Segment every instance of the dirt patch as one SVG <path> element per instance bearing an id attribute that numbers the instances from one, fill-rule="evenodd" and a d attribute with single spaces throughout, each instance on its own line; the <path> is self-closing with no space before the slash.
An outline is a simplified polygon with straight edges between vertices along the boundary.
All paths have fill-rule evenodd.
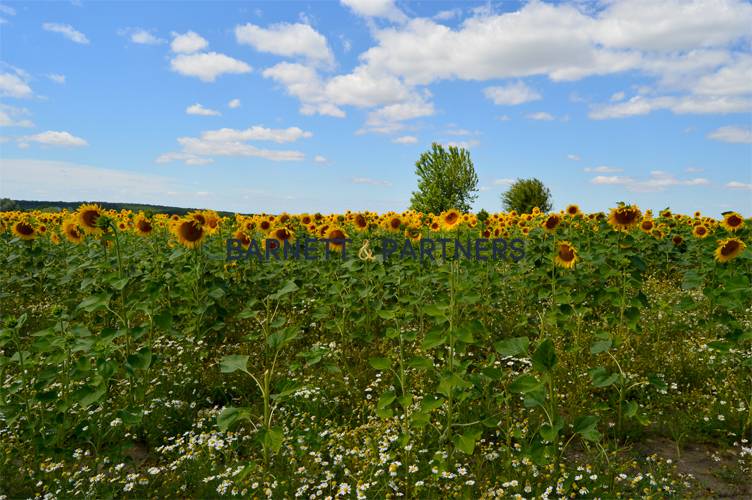
<path id="1" fill-rule="evenodd" d="M 737 458 L 733 451 L 722 449 L 715 445 L 704 443 L 688 443 L 681 446 L 679 451 L 675 442 L 665 438 L 651 438 L 635 444 L 634 449 L 638 454 L 645 457 L 655 454 L 664 459 L 671 459 L 677 467 L 678 472 L 692 475 L 703 486 L 707 498 L 752 499 L 752 479 L 746 477 L 740 473 L 736 462 Z"/>

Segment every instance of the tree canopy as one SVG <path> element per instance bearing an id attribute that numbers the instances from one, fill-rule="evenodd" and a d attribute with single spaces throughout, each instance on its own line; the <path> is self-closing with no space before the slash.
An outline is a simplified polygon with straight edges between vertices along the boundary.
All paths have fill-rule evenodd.
<path id="1" fill-rule="evenodd" d="M 438 143 L 433 143 L 430 151 L 423 152 L 416 164 L 416 174 L 418 178 L 418 190 L 412 193 L 411 208 L 419 212 L 437 214 L 453 208 L 464 212 L 470 211 L 472 202 L 477 198 L 478 180 L 470 154 L 466 149 L 450 146 L 446 149 Z"/>

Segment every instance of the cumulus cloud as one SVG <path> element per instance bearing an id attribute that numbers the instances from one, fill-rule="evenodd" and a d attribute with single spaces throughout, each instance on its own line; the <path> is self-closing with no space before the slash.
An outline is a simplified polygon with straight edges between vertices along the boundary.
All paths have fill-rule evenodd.
<path id="1" fill-rule="evenodd" d="M 485 96 L 497 105 L 517 105 L 541 99 L 541 95 L 537 92 L 529 87 L 523 81 L 519 81 L 503 86 L 494 86 L 485 88 L 484 91 Z"/>
<path id="2" fill-rule="evenodd" d="M 252 68 L 246 63 L 223 54 L 215 52 L 202 53 L 180 54 L 171 60 L 171 69 L 176 72 L 186 76 L 194 76 L 205 82 L 214 82 L 218 76 L 225 74 L 242 74 L 251 72 Z"/>
<path id="3" fill-rule="evenodd" d="M 582 158 L 578 155 L 574 154 L 568 154 L 566 158 L 572 161 L 580 161 L 581 159 Z"/>
<path id="4" fill-rule="evenodd" d="M 752 129 L 738 126 L 723 126 L 709 133 L 707 137 L 714 140 L 730 143 L 752 144 Z"/>
<path id="5" fill-rule="evenodd" d="M 238 108 L 241 106 L 241 102 L 240 99 L 235 98 L 237 99 L 232 99 L 232 100 L 227 103 L 229 104 L 227 104 L 229 108 L 234 109 Z"/>
<path id="6" fill-rule="evenodd" d="M 334 63 L 334 56 L 328 45 L 326 38 L 309 25 L 300 23 L 280 23 L 265 28 L 249 23 L 235 28 L 235 35 L 238 43 L 252 46 L 259 51 L 287 57 L 300 56 L 315 64 L 323 64 L 329 66 Z"/>
<path id="7" fill-rule="evenodd" d="M 28 98 L 33 96 L 33 91 L 26 81 L 23 74 L 9 72 L 0 73 L 0 93 L 3 97 Z"/>
<path id="8" fill-rule="evenodd" d="M 193 31 L 189 31 L 183 34 L 172 32 L 173 39 L 170 46 L 173 53 L 190 54 L 205 49 L 208 45 L 208 41 Z"/>
<path id="9" fill-rule="evenodd" d="M 30 143 L 36 143 L 47 146 L 70 147 L 82 147 L 88 145 L 87 141 L 66 131 L 47 131 L 36 134 L 22 137 L 17 139 L 19 146 L 23 148 L 28 147 Z"/>
<path id="10" fill-rule="evenodd" d="M 144 45 L 158 45 L 166 43 L 166 40 L 158 37 L 148 30 L 135 27 L 137 28 L 126 28 L 118 30 L 118 34 L 121 36 L 127 36 L 132 43 Z"/>
<path id="11" fill-rule="evenodd" d="M 348 7 L 356 14 L 365 17 L 374 17 L 387 19 L 396 22 L 403 22 L 407 20 L 407 16 L 398 8 L 395 5 L 394 0 L 341 0 L 342 4 Z"/>
<path id="12" fill-rule="evenodd" d="M 211 116 L 217 116 L 221 114 L 219 111 L 204 107 L 204 106 L 199 103 L 196 103 L 186 108 L 186 113 L 190 115 Z"/>
<path id="13" fill-rule="evenodd" d="M 66 81 L 66 76 L 62 74 L 58 74 L 52 73 L 45 76 L 54 82 L 60 84 L 64 84 Z"/>
<path id="14" fill-rule="evenodd" d="M 730 189 L 751 190 L 752 190 L 752 183 L 745 183 L 737 181 L 731 181 L 724 185 L 726 187 Z"/>
<path id="15" fill-rule="evenodd" d="M 369 178 L 367 177 L 355 177 L 350 180 L 354 184 L 362 184 L 376 186 L 380 186 L 387 187 L 392 185 L 392 183 L 388 181 Z"/>
<path id="16" fill-rule="evenodd" d="M 621 172 L 624 170 L 621 168 L 605 166 L 598 166 L 596 167 L 588 167 L 584 168 L 584 172 L 599 173 L 616 173 Z"/>
<path id="17" fill-rule="evenodd" d="M 27 118 L 30 114 L 29 110 L 0 103 L 0 127 L 20 127 L 29 128 L 34 126 L 33 122 Z"/>
<path id="18" fill-rule="evenodd" d="M 628 176 L 609 176 L 599 175 L 591 179 L 591 183 L 597 185 L 620 185 L 625 187 L 628 191 L 637 192 L 660 192 L 672 187 L 681 186 L 701 186 L 710 184 L 709 179 L 701 178 L 679 179 L 671 174 L 660 170 L 656 170 L 651 172 L 648 178 L 638 179 Z"/>
<path id="19" fill-rule="evenodd" d="M 63 24 L 47 22 L 42 25 L 43 29 L 47 31 L 61 34 L 66 38 L 78 44 L 89 44 L 88 38 L 82 33 L 78 31 L 69 24 Z"/>
<path id="20" fill-rule="evenodd" d="M 316 155 L 313 161 L 316 163 L 320 164 L 324 164 L 328 162 L 328 159 L 325 157 L 321 155 Z"/>
<path id="21" fill-rule="evenodd" d="M 404 135 L 406 136 L 401 136 L 394 139 L 393 140 L 392 142 L 399 144 L 413 144 L 417 143 L 418 139 L 416 137 L 408 135 Z"/>
<path id="22" fill-rule="evenodd" d="M 549 113 L 545 112 L 537 112 L 526 115 L 528 119 L 536 121 L 551 121 L 555 119 L 554 116 Z"/>

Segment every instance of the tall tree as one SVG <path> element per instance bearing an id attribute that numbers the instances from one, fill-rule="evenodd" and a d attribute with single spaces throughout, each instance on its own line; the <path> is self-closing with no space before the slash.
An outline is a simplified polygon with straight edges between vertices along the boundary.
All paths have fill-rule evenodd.
<path id="1" fill-rule="evenodd" d="M 538 207 L 542 212 L 548 212 L 552 207 L 552 199 L 550 190 L 538 179 L 535 178 L 531 179 L 519 179 L 514 183 L 510 187 L 506 192 L 502 194 L 502 203 L 505 210 L 510 211 L 514 210 L 518 213 L 530 213 L 534 207 Z"/>
<path id="2" fill-rule="evenodd" d="M 416 174 L 418 178 L 418 190 L 412 193 L 411 208 L 419 212 L 437 214 L 452 208 L 465 212 L 470 211 L 472 202 L 478 197 L 474 194 L 477 190 L 478 179 L 469 151 L 462 148 L 451 146 L 446 149 L 438 143 L 433 143 L 430 151 L 423 152 L 416 164 Z"/>

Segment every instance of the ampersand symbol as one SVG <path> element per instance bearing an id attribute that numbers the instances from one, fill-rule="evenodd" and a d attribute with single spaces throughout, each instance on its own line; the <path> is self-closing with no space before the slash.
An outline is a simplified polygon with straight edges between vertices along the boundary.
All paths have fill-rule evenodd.
<path id="1" fill-rule="evenodd" d="M 368 239 L 365 239 L 358 253 L 358 257 L 362 260 L 372 261 L 376 259 L 375 258 L 371 249 L 370 248 L 370 243 Z"/>

